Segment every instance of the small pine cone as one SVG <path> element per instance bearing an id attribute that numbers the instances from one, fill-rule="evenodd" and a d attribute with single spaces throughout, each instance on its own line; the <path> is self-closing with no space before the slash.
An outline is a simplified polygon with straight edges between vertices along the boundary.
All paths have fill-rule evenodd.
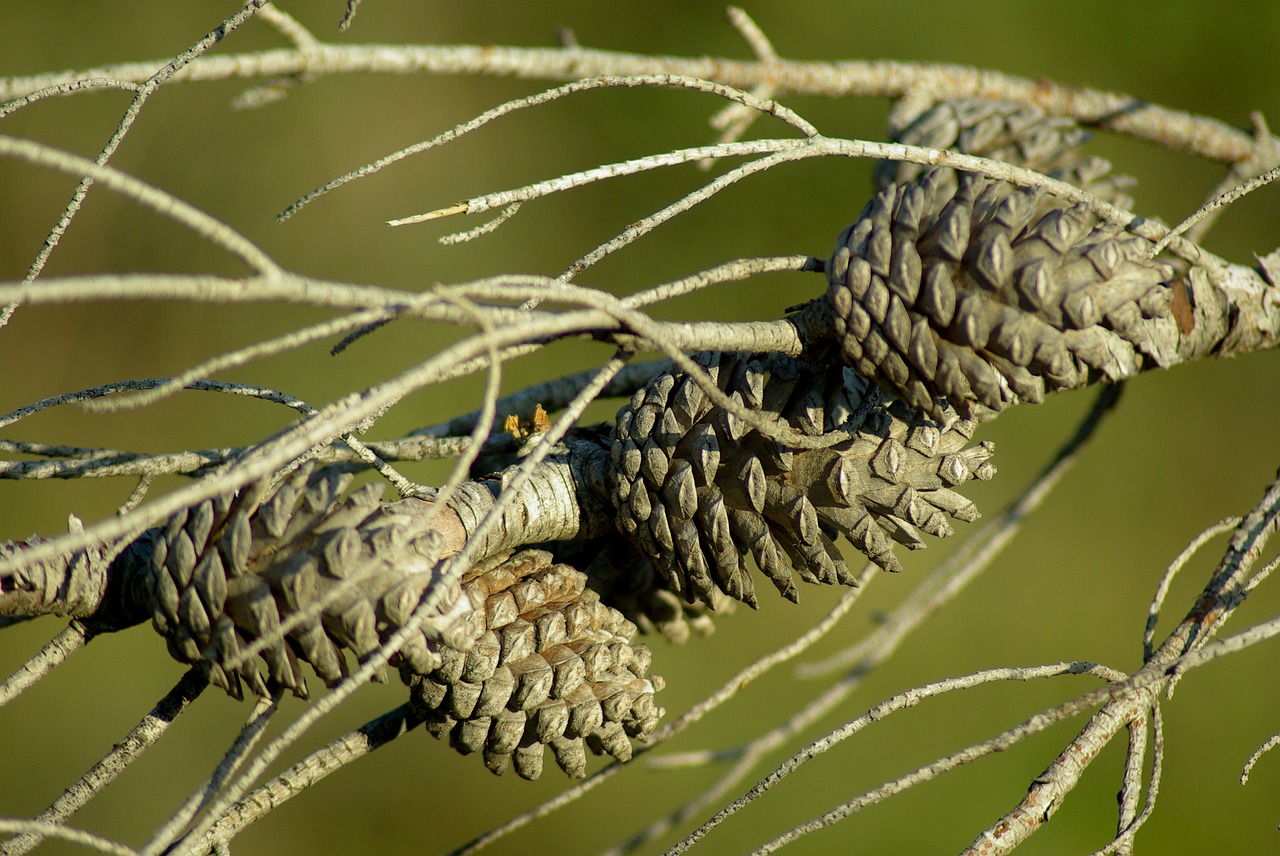
<path id="1" fill-rule="evenodd" d="M 1048 116 L 1038 107 L 1018 102 L 974 97 L 944 101 L 922 112 L 893 137 L 897 143 L 937 149 L 949 149 L 1034 170 L 1085 189 L 1124 208 L 1132 208 L 1132 199 L 1122 192 L 1134 184 L 1133 177 L 1111 173 L 1111 166 L 1105 159 L 1085 156 L 1080 148 L 1092 135 L 1069 118 Z M 873 174 L 876 191 L 917 180 L 929 167 L 908 162 L 879 161 Z M 938 178 L 941 190 L 948 197 L 955 193 L 955 171 L 947 169 Z"/>
<path id="2" fill-rule="evenodd" d="M 1141 320 L 1168 314 L 1172 268 L 1147 258 L 1150 242 L 1100 221 L 1082 205 L 1070 205 L 1043 190 L 1016 187 L 975 174 L 959 175 L 953 195 L 944 191 L 946 173 L 931 169 L 918 180 L 882 189 L 840 237 L 827 265 L 833 325 L 845 362 L 895 396 L 939 419 L 942 399 L 969 418 L 978 404 L 997 411 L 1018 400 L 1040 402 L 1047 390 L 1082 386 L 1090 377 L 1111 376 L 1112 356 L 1107 340 L 1113 335 L 1139 346 L 1142 340 Z"/>
<path id="3" fill-rule="evenodd" d="M 631 739 L 651 735 L 663 711 L 654 703 L 654 694 L 664 686 L 661 677 L 649 675 L 650 653 L 646 647 L 630 643 L 637 628 L 617 611 L 602 604 L 584 574 L 565 564 L 554 563 L 550 553 L 540 550 L 524 550 L 498 563 L 471 572 L 463 582 L 464 595 L 475 605 L 482 631 L 468 651 L 445 649 L 443 663 L 423 675 L 402 664 L 402 676 L 411 688 L 411 704 L 434 736 L 445 737 L 462 755 L 482 751 L 486 767 L 499 776 L 513 766 L 520 777 L 533 780 L 541 774 L 545 747 L 550 747 L 557 764 L 572 777 L 585 776 L 586 750 L 628 761 L 632 753 Z"/>
<path id="4" fill-rule="evenodd" d="M 177 660 L 204 666 L 210 681 L 240 699 L 243 682 L 259 695 L 278 685 L 306 698 L 308 689 L 298 661 L 306 661 L 329 686 L 350 673 L 345 651 L 364 661 L 409 619 L 433 575 L 407 573 L 405 567 L 434 567 L 429 534 L 414 526 L 402 503 L 380 503 L 381 485 L 369 485 L 340 500 L 352 476 L 336 466 L 313 471 L 309 465 L 300 468 L 255 508 L 245 495 L 206 501 L 173 516 L 163 528 L 154 531 L 152 550 L 144 581 L 154 625 Z M 437 611 L 398 653 L 397 659 L 425 672 L 441 664 L 443 646 L 466 647 L 476 635 L 471 605 L 454 582 L 444 593 Z M 248 644 L 268 640 L 258 655 L 267 671 L 264 679 L 254 659 L 240 656 Z M 311 614 L 283 635 L 280 626 L 290 617 L 311 610 Z"/>
<path id="5" fill-rule="evenodd" d="M 990 478 L 990 443 L 965 449 L 975 426 L 945 410 L 942 420 L 928 420 L 902 406 L 878 407 L 874 389 L 847 369 L 805 364 L 777 354 L 701 353 L 694 358 L 726 395 L 749 411 L 779 420 L 806 437 L 824 439 L 795 448 L 760 433 L 731 411 L 716 406 L 694 379 L 679 371 L 660 375 L 619 411 L 615 427 L 610 488 L 619 530 L 651 560 L 670 588 L 688 600 L 714 605 L 721 592 L 755 607 L 754 585 L 746 567 L 748 554 L 786 599 L 797 599 L 792 570 L 809 582 L 852 584 L 855 580 L 832 540 L 839 532 L 881 568 L 901 569 L 889 543 L 893 539 L 914 549 L 925 545 L 918 531 L 945 537 L 952 532 L 946 516 L 969 521 L 978 517 L 975 506 L 951 488 L 971 478 Z"/>

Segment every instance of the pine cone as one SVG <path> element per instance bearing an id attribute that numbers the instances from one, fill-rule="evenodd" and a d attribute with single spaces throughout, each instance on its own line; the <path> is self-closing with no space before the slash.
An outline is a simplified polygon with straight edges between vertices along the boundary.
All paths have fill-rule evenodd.
<path id="1" fill-rule="evenodd" d="M 482 617 L 483 632 L 467 652 L 445 648 L 443 664 L 421 677 L 402 666 L 402 675 L 411 688 L 411 703 L 435 736 L 444 737 L 463 755 L 482 750 L 486 767 L 500 775 L 513 763 L 518 776 L 533 780 L 541 774 L 544 747 L 550 747 L 558 765 L 572 777 L 585 775 L 585 749 L 628 761 L 632 752 L 630 738 L 650 735 L 663 711 L 654 704 L 654 694 L 664 686 L 661 677 L 647 675 L 651 656 L 647 647 L 630 644 L 637 628 L 615 610 L 603 605 L 583 574 L 568 565 L 553 563 L 550 552 L 526 549 L 489 568 L 472 572 L 464 583 L 464 593 L 476 606 L 476 615 Z"/>
<path id="2" fill-rule="evenodd" d="M 974 416 L 978 404 L 996 411 L 1017 400 L 1041 401 L 1046 390 L 1075 387 L 1110 367 L 1106 330 L 1140 344 L 1134 327 L 1143 318 L 1160 317 L 1168 312 L 1170 267 L 1145 258 L 1151 244 L 1041 190 L 1014 187 L 976 175 L 900 162 L 881 162 L 874 173 L 878 192 L 855 223 L 842 232 L 827 266 L 830 287 L 827 294 L 844 361 L 894 395 L 938 418 L 943 398 L 965 416 Z M 1132 179 L 1113 175 L 1106 160 L 1083 157 L 1079 147 L 1090 136 L 1068 119 L 1048 117 L 1038 108 L 1007 101 L 970 98 L 940 103 L 916 117 L 897 137 L 900 142 L 975 154 L 1043 172 L 1127 207 L 1132 201 L 1120 193 Z"/>
<path id="3" fill-rule="evenodd" d="M 309 465 L 299 469 L 256 509 L 243 498 L 223 497 L 175 514 L 163 529 L 152 531 L 153 547 L 144 583 L 155 629 L 165 637 L 171 654 L 180 661 L 204 666 L 211 682 L 240 699 L 243 680 L 254 693 L 267 694 L 269 682 L 306 698 L 307 688 L 298 660 L 307 662 L 329 686 L 350 673 L 344 650 L 362 660 L 372 654 L 411 617 L 426 587 L 434 582 L 431 538 L 410 522 L 401 503 L 380 504 L 381 485 L 368 485 L 339 500 L 352 475 L 335 466 L 312 472 Z M 467 647 L 478 634 L 469 617 L 473 607 L 452 581 L 435 613 L 399 652 L 396 659 L 423 673 L 441 665 L 444 647 Z M 232 666 L 248 643 L 270 639 L 259 655 L 267 668 L 265 681 L 252 657 Z M 282 636 L 280 624 L 328 598 L 333 599 Z M 424 573 L 408 572 L 417 565 Z"/>
<path id="4" fill-rule="evenodd" d="M 1167 315 L 1171 295 L 1164 285 L 1174 275 L 1170 266 L 1147 259 L 1150 242 L 1100 221 L 1083 206 L 1069 204 L 1042 190 L 1016 187 L 975 174 L 953 176 L 950 170 L 929 170 L 916 180 L 883 188 L 841 235 L 827 264 L 829 305 L 844 361 L 905 402 L 939 419 L 942 399 L 969 418 L 978 404 L 997 411 L 1018 400 L 1041 402 L 1046 389 L 1074 388 L 1106 373 L 1111 365 L 1109 334 L 1141 345 L 1140 320 Z M 954 180 L 954 194 L 945 189 Z"/>
<path id="5" fill-rule="evenodd" d="M 941 421 L 926 420 L 903 406 L 880 407 L 869 384 L 841 367 L 819 367 L 775 354 L 701 353 L 694 358 L 729 397 L 747 409 L 777 418 L 809 438 L 831 432 L 819 448 L 789 448 L 749 427 L 735 414 L 715 406 L 693 379 L 677 372 L 662 374 L 620 410 L 615 427 L 610 487 L 619 530 L 644 551 L 673 590 L 688 600 L 714 604 L 719 591 L 754 606 L 757 598 L 745 564 L 748 553 L 785 598 L 796 600 L 792 570 L 809 582 L 850 584 L 855 580 L 832 540 L 840 532 L 873 561 L 888 570 L 900 570 L 889 539 L 917 548 L 924 544 L 916 528 L 941 537 L 952 533 L 945 515 L 968 521 L 978 517 L 975 506 L 950 488 L 974 477 L 990 478 L 990 443 L 964 449 L 975 426 L 946 410 Z"/>
<path id="6" fill-rule="evenodd" d="M 1082 188 L 1123 208 L 1131 208 L 1133 200 L 1122 192 L 1135 183 L 1133 177 L 1111 173 L 1111 164 L 1104 159 L 1084 156 L 1081 147 L 1092 135 L 1069 118 L 1047 116 L 1040 108 L 1015 101 L 978 98 L 962 98 L 942 102 L 919 114 L 893 138 L 896 142 L 935 149 L 949 149 L 1031 169 Z M 916 180 L 928 170 L 927 166 L 901 161 L 879 161 L 873 173 L 875 188 L 879 190 Z M 947 168 L 939 176 L 940 191 L 949 198 L 955 191 L 955 171 Z"/>

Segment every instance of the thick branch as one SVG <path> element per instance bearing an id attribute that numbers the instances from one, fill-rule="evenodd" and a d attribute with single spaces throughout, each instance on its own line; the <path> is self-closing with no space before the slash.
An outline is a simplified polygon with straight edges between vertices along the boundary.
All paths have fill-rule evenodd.
<path id="1" fill-rule="evenodd" d="M 0 544 L 0 555 L 18 560 L 18 572 L 0 578 L 0 615 L 31 616 L 50 614 L 74 615 L 113 629 L 134 625 L 150 615 L 152 593 L 137 581 L 149 572 L 155 534 L 152 530 L 135 541 L 112 563 L 100 547 L 32 563 L 21 562 L 24 545 Z M 596 443 L 571 441 L 564 454 L 550 458 L 536 468 L 527 486 L 504 502 L 499 520 L 484 533 L 483 541 L 472 547 L 473 561 L 480 561 L 514 547 L 551 541 L 596 538 L 612 530 L 612 513 L 603 500 L 605 491 L 602 485 L 606 454 Z M 442 511 L 419 499 L 406 499 L 389 505 L 405 533 L 423 530 L 417 537 L 428 539 L 437 558 L 443 559 L 460 552 L 503 493 L 508 477 L 501 475 L 462 485 Z M 402 561 L 406 579 L 422 569 L 406 556 L 383 555 L 378 558 L 392 565 Z"/>

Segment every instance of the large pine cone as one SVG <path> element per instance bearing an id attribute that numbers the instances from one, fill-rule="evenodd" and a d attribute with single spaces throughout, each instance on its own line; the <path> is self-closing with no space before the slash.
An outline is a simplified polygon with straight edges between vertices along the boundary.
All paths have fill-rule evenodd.
<path id="1" fill-rule="evenodd" d="M 476 634 L 468 619 L 473 604 L 461 596 L 457 581 L 436 582 L 430 533 L 422 531 L 404 503 L 380 503 L 381 485 L 370 484 L 340 499 L 353 476 L 337 466 L 317 470 L 305 465 L 278 486 L 277 490 L 256 508 L 243 497 L 211 499 L 172 517 L 164 528 L 154 532 L 149 571 L 145 578 L 155 626 L 176 659 L 205 667 L 211 682 L 239 698 L 244 680 L 255 693 L 266 694 L 269 682 L 306 698 L 307 688 L 298 660 L 307 662 L 328 686 L 350 674 L 344 650 L 362 660 L 372 654 L 411 617 L 428 585 L 446 585 L 439 608 L 396 656 L 422 673 L 441 665 L 441 647 L 467 647 Z M 266 680 L 259 674 L 256 658 L 240 656 L 249 643 L 267 641 L 259 655 L 266 668 Z M 285 634 L 280 630 L 287 617 L 299 622 Z"/>
<path id="2" fill-rule="evenodd" d="M 940 422 L 927 419 L 902 406 L 880 407 L 876 390 L 844 368 L 808 365 L 777 354 L 701 353 L 694 358 L 723 392 L 746 409 L 778 419 L 807 437 L 824 439 L 795 449 L 761 434 L 733 413 L 715 406 L 695 380 L 679 371 L 660 375 L 620 410 L 616 423 L 610 486 L 619 529 L 644 551 L 674 590 L 688 600 L 714 604 L 718 591 L 754 606 L 757 598 L 745 563 L 749 554 L 785 598 L 797 599 L 792 570 L 809 582 L 850 584 L 854 579 L 832 540 L 839 532 L 882 568 L 899 570 L 891 539 L 915 549 L 925 544 L 916 529 L 941 537 L 952 533 L 946 515 L 969 521 L 978 516 L 973 504 L 950 488 L 973 478 L 990 478 L 995 469 L 986 462 L 992 451 L 990 443 L 964 449 L 975 426 L 947 411 Z"/>
<path id="3" fill-rule="evenodd" d="M 1112 363 L 1107 337 L 1114 335 L 1140 346 L 1142 319 L 1162 316 L 1168 312 L 1170 266 L 1146 258 L 1150 243 L 1094 216 L 1083 205 L 1072 205 L 1043 190 L 1017 187 L 974 174 L 896 166 L 879 170 L 881 189 L 854 223 L 843 231 L 827 264 L 829 302 L 844 361 L 900 399 L 939 418 L 943 399 L 965 416 L 974 416 L 978 405 L 997 411 L 1018 400 L 1041 401 L 1046 390 L 1081 386 L 1093 376 L 1108 376 Z M 1117 185 L 1106 178 L 1105 162 L 1080 159 L 1071 152 L 1077 136 L 1059 132 L 1049 119 L 1012 121 L 1009 111 L 973 109 L 963 116 L 985 115 L 984 123 L 961 126 L 952 105 L 928 112 L 904 133 L 904 141 L 940 144 L 955 136 L 958 144 L 976 146 L 979 154 L 995 154 L 1111 193 Z M 929 124 L 940 115 L 953 121 Z"/>
<path id="4" fill-rule="evenodd" d="M 662 678 L 649 675 L 650 654 L 646 646 L 630 644 L 637 628 L 586 586 L 587 576 L 566 564 L 554 563 L 547 551 L 525 550 L 489 569 L 471 574 L 463 586 L 466 594 L 477 606 L 484 630 L 467 652 L 445 649 L 442 666 L 422 676 L 405 673 L 415 710 L 427 720 L 427 728 L 438 737 L 448 736 L 451 745 L 463 754 L 481 751 L 487 768 L 500 775 L 512 764 L 520 777 L 533 780 L 541 774 L 544 746 L 551 749 L 558 765 L 572 777 L 585 775 L 585 748 L 623 760 L 631 758 L 631 739 L 651 735 L 663 711 L 654 704 L 654 693 L 663 688 Z"/>

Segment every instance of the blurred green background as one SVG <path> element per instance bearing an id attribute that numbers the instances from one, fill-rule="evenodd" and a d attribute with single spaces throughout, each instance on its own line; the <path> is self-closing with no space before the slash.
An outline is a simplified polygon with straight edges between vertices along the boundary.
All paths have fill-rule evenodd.
<path id="1" fill-rule="evenodd" d="M 710 97 L 652 91 L 596 92 L 505 119 L 470 137 L 345 188 L 279 226 L 273 214 L 304 192 L 349 169 L 435 133 L 541 84 L 489 79 L 348 76 L 316 80 L 260 111 L 232 111 L 243 81 L 172 85 L 155 94 L 112 164 L 192 202 L 242 231 L 288 268 L 324 278 L 413 288 L 504 272 L 555 273 L 595 244 L 706 179 L 690 166 L 607 183 L 530 204 L 495 235 L 445 248 L 435 238 L 474 221 L 387 229 L 384 220 L 586 166 L 709 141 Z M 1280 356 L 1271 353 L 1140 377 L 1081 463 L 998 563 L 806 740 L 913 684 L 992 666 L 1090 658 L 1128 671 L 1138 667 L 1146 605 L 1163 568 L 1200 529 L 1257 501 L 1280 461 Z M 1280 116 L 1280 5 L 1263 1 L 1075 4 L 755 1 L 746 6 L 786 58 L 887 58 L 961 63 L 1120 91 L 1245 126 L 1253 109 Z M 1279 727 L 1280 677 L 1273 645 L 1262 645 L 1191 674 L 1165 709 L 1168 750 L 1158 806 L 1138 845 L 1149 852 L 1272 853 L 1280 846 L 1280 758 L 1265 758 L 1245 788 L 1236 781 L 1245 757 Z M 420 733 L 352 766 L 238 838 L 236 853 L 446 851 L 564 787 L 552 769 L 537 783 L 498 778 Z M 57 393 L 127 378 L 172 374 L 202 359 L 325 316 L 307 310 L 141 302 L 21 309 L 0 336 L 0 413 Z M 0 713 L 0 816 L 32 816 L 121 737 L 183 673 L 147 627 L 100 640 Z M 341 2 L 285 3 L 324 40 L 549 45 L 563 24 L 586 46 L 650 53 L 746 56 L 717 3 L 418 2 L 367 0 L 349 33 L 337 34 Z M 625 292 L 746 254 L 827 253 L 831 240 L 866 200 L 868 165 L 837 161 L 787 166 L 744 183 L 591 271 L 582 281 Z M 1079 681 L 982 689 L 922 705 L 827 755 L 706 840 L 707 853 L 741 852 L 846 799 L 1091 686 Z M 1021 797 L 1028 783 L 1078 729 L 1081 719 L 879 806 L 791 848 L 793 852 L 954 852 Z M 6 5 L 0 32 L 0 75 L 174 56 L 237 7 L 225 2 L 47 2 Z M 160 451 L 247 443 L 287 424 L 288 414 L 263 404 L 189 393 L 146 411 L 102 417 L 63 407 L 4 430 L 10 439 Z M 73 822 L 136 846 L 203 779 L 249 710 L 210 691 L 151 752 Z M 128 271 L 241 273 L 232 259 L 168 222 L 98 187 L 53 257 L 46 276 Z M 758 615 L 741 610 L 681 650 L 655 639 L 655 671 L 668 677 L 664 706 L 678 715 L 743 665 L 798 634 L 829 609 L 838 592 L 805 588 L 798 608 L 766 596 Z M 715 771 L 655 772 L 637 768 L 577 804 L 493 848 L 492 853 L 595 852 L 703 789 Z M 456 332 L 404 323 L 386 328 L 332 359 L 325 344 L 225 374 L 228 379 L 272 385 L 320 405 L 422 360 Z M 1000 477 L 972 493 L 989 515 L 1031 478 L 1092 400 L 1089 391 L 1014 410 L 982 431 L 996 442 Z M 0 160 L 0 281 L 19 280 L 75 184 L 64 176 Z M 0 482 L 0 539 L 61 532 L 69 512 L 91 521 L 109 516 L 134 486 L 130 482 Z M 1219 174 L 1216 167 L 1125 140 L 1101 139 L 1096 148 L 1139 177 L 1138 211 L 1174 222 L 1192 211 Z M 4 119 L 0 131 L 93 156 L 113 132 L 128 96 L 107 92 L 41 102 Z M 1096 764 L 1053 821 L 1022 852 L 1075 855 L 1103 845 L 1111 835 L 1122 754 L 1117 743 Z M 784 668 L 682 738 L 678 749 L 731 746 L 779 721 L 822 686 L 792 681 Z M 669 318 L 770 318 L 821 288 L 812 277 L 773 277 L 661 308 Z M 1270 187 L 1230 208 L 1207 245 L 1245 264 L 1280 244 L 1280 192 Z M 955 544 L 939 543 L 907 560 L 907 579 L 880 579 L 819 654 L 856 640 Z M 475 406 L 480 390 L 471 379 L 410 397 L 379 423 L 371 437 L 391 437 Z M 828 134 L 882 138 L 886 103 L 787 99 Z M 315 729 L 301 747 L 308 750 L 404 700 L 400 686 L 368 686 Z M 602 348 L 572 344 L 507 368 L 509 390 L 605 358 Z M 49 619 L 4 630 L 0 671 L 7 675 L 62 625 Z M 1162 629 L 1182 616 L 1222 549 L 1215 541 L 1176 584 Z M 252 21 L 214 51 L 228 54 L 276 46 L 280 36 Z M 1228 632 L 1275 615 L 1280 603 L 1272 585 L 1246 604 Z M 444 470 L 424 465 L 409 472 L 428 482 Z"/>

